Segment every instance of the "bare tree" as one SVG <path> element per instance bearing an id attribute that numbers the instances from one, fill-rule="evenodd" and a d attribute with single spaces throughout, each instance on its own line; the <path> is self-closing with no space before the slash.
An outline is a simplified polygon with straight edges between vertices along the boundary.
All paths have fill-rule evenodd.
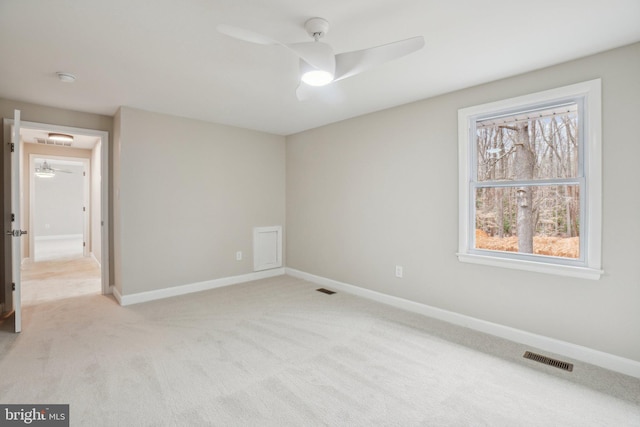
<path id="1" fill-rule="evenodd" d="M 518 251 L 524 253 L 533 253 L 533 202 L 532 187 L 519 187 L 517 190 L 518 200 L 517 223 Z M 529 133 L 529 122 L 521 122 L 516 125 L 517 136 L 515 143 L 515 163 L 514 167 L 516 180 L 531 180 L 533 177 L 535 162 L 534 152 L 532 148 Z"/>

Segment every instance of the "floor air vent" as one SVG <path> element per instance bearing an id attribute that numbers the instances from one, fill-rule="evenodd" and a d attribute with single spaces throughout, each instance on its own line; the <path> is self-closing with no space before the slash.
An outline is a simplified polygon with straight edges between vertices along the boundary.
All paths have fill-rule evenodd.
<path id="1" fill-rule="evenodd" d="M 329 290 L 324 288 L 320 288 L 316 290 L 319 292 L 321 292 L 330 295 L 334 294 L 337 292 Z"/>
<path id="2" fill-rule="evenodd" d="M 573 364 L 555 359 L 554 359 L 541 355 L 527 351 L 526 351 L 523 357 L 541 363 L 561 369 L 567 371 L 572 372 L 573 368 Z"/>

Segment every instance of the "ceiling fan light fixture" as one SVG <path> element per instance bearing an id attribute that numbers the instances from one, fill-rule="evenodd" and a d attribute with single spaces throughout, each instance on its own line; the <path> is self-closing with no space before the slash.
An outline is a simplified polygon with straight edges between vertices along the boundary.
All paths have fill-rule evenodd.
<path id="1" fill-rule="evenodd" d="M 55 170 L 49 166 L 48 161 L 44 160 L 40 167 L 35 169 L 35 176 L 41 178 L 51 178 L 55 176 Z"/>
<path id="2" fill-rule="evenodd" d="M 378 65 L 404 56 L 423 48 L 425 43 L 423 35 L 360 50 L 335 54 L 331 46 L 321 41 L 329 29 L 329 22 L 322 18 L 316 17 L 308 20 L 304 26 L 309 36 L 313 38 L 313 42 L 284 43 L 245 29 L 228 25 L 218 25 L 218 31 L 229 36 L 244 41 L 264 45 L 278 45 L 287 49 L 298 57 L 300 61 L 299 75 L 300 79 L 296 94 L 299 100 L 307 99 L 305 93 L 307 86 L 324 86 L 333 82 L 356 75 Z"/>
<path id="3" fill-rule="evenodd" d="M 302 82 L 303 82 L 311 86 L 324 86 L 332 82 L 334 77 L 332 73 L 326 71 L 320 70 L 312 70 L 304 73 L 301 78 Z"/>
<path id="4" fill-rule="evenodd" d="M 63 134 L 59 133 L 49 133 L 48 136 L 51 140 L 59 142 L 73 142 L 74 138 L 72 135 Z"/>

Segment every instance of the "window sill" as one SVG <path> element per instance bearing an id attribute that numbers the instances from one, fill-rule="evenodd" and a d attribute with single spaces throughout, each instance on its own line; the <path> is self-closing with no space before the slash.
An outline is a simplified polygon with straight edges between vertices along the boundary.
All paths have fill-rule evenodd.
<path id="1" fill-rule="evenodd" d="M 473 254 L 461 253 L 457 253 L 459 261 L 469 263 L 529 271 L 534 272 L 586 279 L 599 280 L 604 271 L 599 269 L 554 264 L 520 260 L 493 257 Z"/>

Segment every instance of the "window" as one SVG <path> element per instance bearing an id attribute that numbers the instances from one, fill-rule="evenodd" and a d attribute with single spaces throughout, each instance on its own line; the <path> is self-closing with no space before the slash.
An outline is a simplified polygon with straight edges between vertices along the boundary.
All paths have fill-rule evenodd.
<path id="1" fill-rule="evenodd" d="M 459 110 L 459 248 L 458 257 L 460 261 L 584 278 L 598 279 L 602 273 L 601 268 L 601 111 L 600 80 L 594 80 L 552 90 Z"/>

